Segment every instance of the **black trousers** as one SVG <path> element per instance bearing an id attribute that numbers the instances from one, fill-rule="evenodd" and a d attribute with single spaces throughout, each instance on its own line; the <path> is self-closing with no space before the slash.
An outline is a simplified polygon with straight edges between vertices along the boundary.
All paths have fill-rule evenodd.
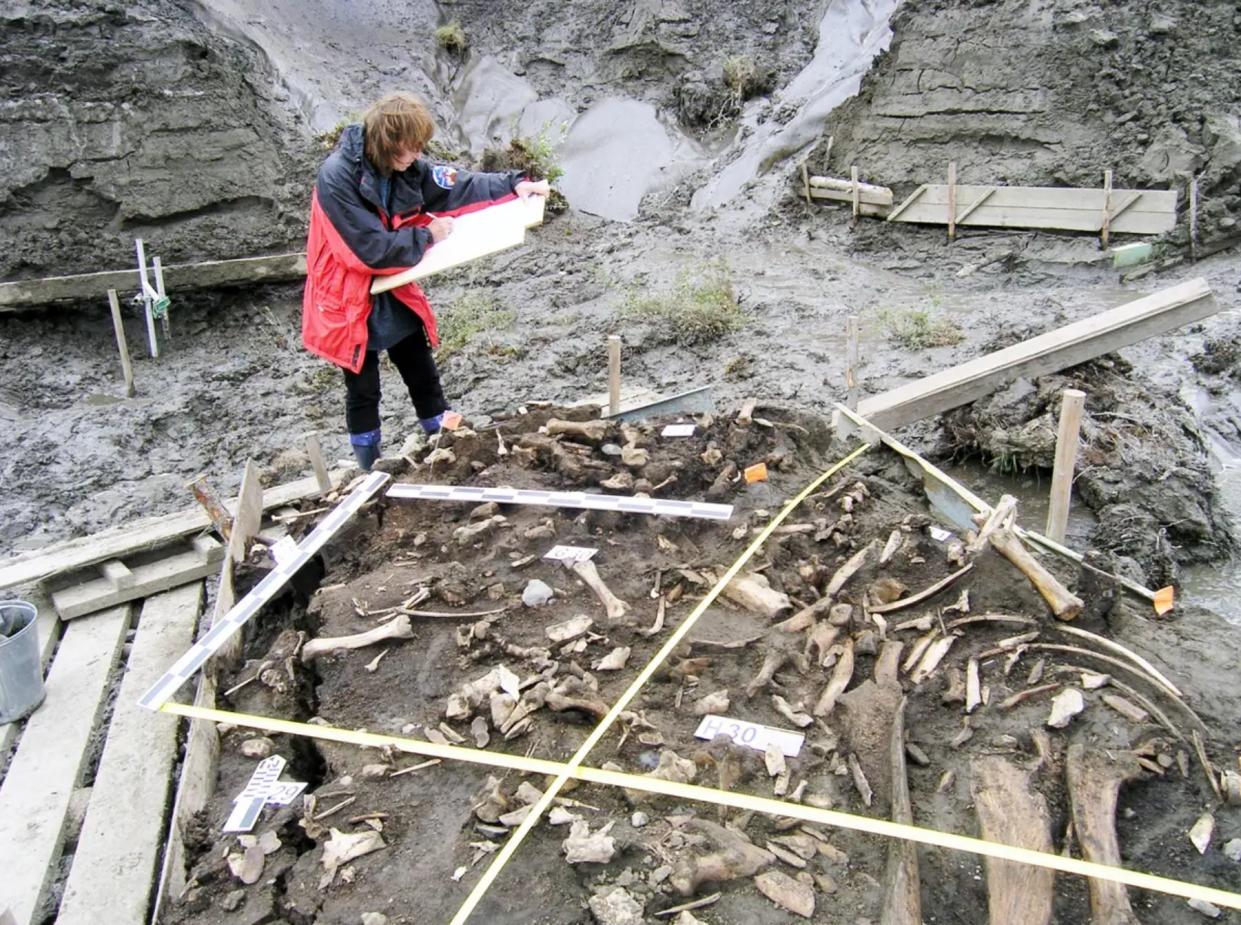
<path id="1" fill-rule="evenodd" d="M 434 417 L 447 409 L 436 364 L 424 331 L 420 330 L 389 348 L 388 354 L 407 387 L 418 417 L 423 418 Z M 381 395 L 378 352 L 367 350 L 361 370 L 356 374 L 344 369 L 346 392 L 346 422 L 349 434 L 362 434 L 378 430 L 380 426 L 379 408 Z"/>

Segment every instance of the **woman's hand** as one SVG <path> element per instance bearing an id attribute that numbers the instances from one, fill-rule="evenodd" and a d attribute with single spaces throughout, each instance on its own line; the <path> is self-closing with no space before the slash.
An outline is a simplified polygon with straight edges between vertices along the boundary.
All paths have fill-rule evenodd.
<path id="1" fill-rule="evenodd" d="M 518 183 L 515 188 L 515 193 L 522 198 L 528 198 L 529 196 L 536 195 L 545 197 L 549 195 L 550 189 L 549 184 L 547 180 L 533 181 L 523 180 Z"/>
<path id="2" fill-rule="evenodd" d="M 452 217 L 436 217 L 428 224 L 427 228 L 431 235 L 433 242 L 437 243 L 443 240 L 451 234 L 454 225 L 454 221 Z"/>

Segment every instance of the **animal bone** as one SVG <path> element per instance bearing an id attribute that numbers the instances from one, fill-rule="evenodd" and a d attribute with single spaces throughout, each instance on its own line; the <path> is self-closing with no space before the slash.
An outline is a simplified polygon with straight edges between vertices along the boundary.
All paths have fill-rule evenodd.
<path id="1" fill-rule="evenodd" d="M 820 717 L 827 716 L 835 706 L 837 699 L 845 690 L 852 678 L 854 665 L 854 644 L 852 639 L 846 639 L 843 652 L 836 665 L 831 679 L 813 710 L 814 715 Z"/>
<path id="2" fill-rule="evenodd" d="M 615 840 L 607 834 L 615 823 L 609 822 L 596 832 L 591 833 L 588 822 L 582 821 L 574 821 L 571 826 L 570 835 L 562 842 L 562 847 L 566 854 L 566 859 L 569 864 L 588 863 L 609 863 L 615 852 Z"/>
<path id="3" fill-rule="evenodd" d="M 824 598 L 833 598 L 850 578 L 865 564 L 866 560 L 877 545 L 877 541 L 873 541 L 861 550 L 854 554 L 844 565 L 840 567 L 830 580 L 824 591 Z"/>
<path id="4" fill-rule="evenodd" d="M 457 545 L 463 546 L 468 545 L 475 540 L 493 532 L 508 521 L 503 515 L 496 515 L 470 525 L 461 526 L 454 531 L 454 539 Z"/>
<path id="5" fill-rule="evenodd" d="M 1053 699 L 1051 713 L 1046 721 L 1047 725 L 1053 728 L 1065 728 L 1074 716 L 1082 712 L 1086 706 L 1080 690 L 1071 687 L 1066 689 Z"/>
<path id="6" fill-rule="evenodd" d="M 1083 858 L 1089 861 L 1114 866 L 1122 862 L 1115 825 L 1115 819 L 1119 790 L 1123 784 L 1138 777 L 1141 771 L 1133 753 L 1087 747 L 1079 742 L 1068 747 L 1066 773 L 1073 825 L 1077 835 Z M 1125 886 L 1111 881 L 1094 878 L 1088 881 L 1092 914 L 1092 921 L 1112 925 L 1139 925 L 1139 920 L 1132 911 Z"/>
<path id="7" fill-rule="evenodd" d="M 573 422 L 552 418 L 546 422 L 548 435 L 564 435 L 580 437 L 594 443 L 601 443 L 606 436 L 609 428 L 609 422 L 602 420 L 596 420 L 584 422 Z"/>
<path id="8" fill-rule="evenodd" d="M 414 638 L 408 615 L 401 614 L 387 623 L 366 632 L 342 637 L 324 637 L 313 639 L 306 643 L 302 650 L 301 657 L 303 661 L 308 663 L 320 655 L 340 650 L 361 648 L 388 640 L 407 639 Z"/>
<path id="9" fill-rule="evenodd" d="M 723 589 L 722 594 L 731 601 L 746 609 L 755 611 L 768 619 L 772 619 L 793 606 L 787 594 L 772 589 L 766 577 L 753 571 L 736 575 Z"/>
<path id="10" fill-rule="evenodd" d="M 704 819 L 690 819 L 682 827 L 692 834 L 704 838 L 715 848 L 711 852 L 698 856 L 682 856 L 675 865 L 669 883 L 677 893 L 687 897 L 693 895 L 701 884 L 724 882 L 753 875 L 775 862 L 776 858 L 772 853 L 754 845 L 735 832 Z"/>
<path id="11" fill-rule="evenodd" d="M 631 647 L 617 647 L 611 652 L 593 666 L 594 670 L 601 671 L 615 671 L 623 669 L 629 658 L 631 651 Z"/>
<path id="12" fill-rule="evenodd" d="M 569 567 L 595 592 L 604 607 L 610 621 L 617 622 L 623 620 L 630 608 L 628 604 L 617 597 L 610 591 L 600 576 L 596 567 L 592 561 L 574 561 Z"/>
<path id="13" fill-rule="evenodd" d="M 782 697 L 774 694 L 772 698 L 775 709 L 784 717 L 799 727 L 804 728 L 813 723 L 813 718 L 809 715 L 803 712 L 795 711 L 787 701 Z"/>
<path id="14" fill-rule="evenodd" d="M 788 661 L 789 653 L 782 649 L 773 647 L 767 650 L 764 661 L 757 675 L 747 684 L 746 691 L 747 698 L 751 697 L 770 683 L 775 673 Z"/>
<path id="15" fill-rule="evenodd" d="M 723 715 L 729 709 L 730 701 L 727 689 L 722 689 L 700 699 L 693 705 L 693 711 L 695 715 L 703 716 L 712 714 Z"/>
<path id="16" fill-rule="evenodd" d="M 603 719 L 609 712 L 609 707 L 600 700 L 581 697 L 575 697 L 553 690 L 546 695 L 546 706 L 553 711 L 560 712 L 568 710 L 576 710 L 593 716 L 598 720 Z"/>

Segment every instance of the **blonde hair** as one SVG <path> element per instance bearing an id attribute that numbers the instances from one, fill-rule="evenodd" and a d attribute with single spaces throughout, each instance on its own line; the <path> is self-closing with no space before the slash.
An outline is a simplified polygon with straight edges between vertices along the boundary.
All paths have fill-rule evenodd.
<path id="1" fill-rule="evenodd" d="M 380 173 L 386 176 L 392 172 L 394 161 L 405 151 L 423 148 L 434 134 L 434 123 L 424 103 L 416 95 L 406 92 L 393 92 L 369 106 L 363 115 L 364 149 L 365 156 Z"/>

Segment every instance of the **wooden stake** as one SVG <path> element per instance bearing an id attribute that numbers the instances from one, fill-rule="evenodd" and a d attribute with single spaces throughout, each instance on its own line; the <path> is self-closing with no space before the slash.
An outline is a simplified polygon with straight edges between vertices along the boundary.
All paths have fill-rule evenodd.
<path id="1" fill-rule="evenodd" d="M 115 335 L 120 356 L 123 375 L 126 388 L 126 397 L 134 397 L 135 391 L 133 371 L 122 320 L 121 312 L 116 289 L 108 289 L 108 295 Z"/>
<path id="2" fill-rule="evenodd" d="M 1191 259 L 1196 263 L 1198 251 L 1198 181 L 1196 177 L 1191 176 L 1188 189 L 1189 211 L 1189 231 L 1190 237 Z"/>
<path id="3" fill-rule="evenodd" d="M 947 203 L 948 217 L 947 221 L 948 229 L 948 237 L 950 241 L 955 239 L 956 230 L 957 166 L 955 161 L 951 161 L 948 166 Z"/>
<path id="4" fill-rule="evenodd" d="M 804 159 L 800 165 L 801 176 L 802 180 L 804 196 L 808 205 L 812 205 L 813 202 L 810 190 L 810 185 L 808 168 Z"/>
<path id="5" fill-rule="evenodd" d="M 855 221 L 860 213 L 860 200 L 859 171 L 857 165 L 851 166 L 852 196 L 852 214 Z"/>
<path id="6" fill-rule="evenodd" d="M 608 356 L 609 416 L 616 416 L 620 410 L 621 341 L 620 335 L 609 335 L 607 340 Z"/>
<path id="7" fill-rule="evenodd" d="M 195 498 L 204 508 L 211 520 L 215 530 L 226 542 L 231 538 L 233 524 L 232 518 L 227 509 L 207 483 L 205 474 L 201 474 L 186 484 L 193 494 Z"/>
<path id="8" fill-rule="evenodd" d="M 159 349 L 156 337 L 152 300 L 149 295 L 150 286 L 143 243 L 142 238 L 135 239 L 138 264 L 140 293 L 144 305 L 150 353 L 153 358 L 159 358 Z"/>
<path id="9" fill-rule="evenodd" d="M 153 264 L 153 271 L 155 279 L 155 289 L 161 299 L 166 295 L 161 262 L 161 258 L 157 256 L 152 258 Z M 165 309 L 165 313 L 162 318 L 162 325 L 165 336 L 170 336 L 170 319 Z"/>
<path id="10" fill-rule="evenodd" d="M 260 481 L 259 470 L 252 459 L 248 459 L 243 472 L 228 545 L 228 555 L 237 564 L 245 560 L 249 545 L 260 529 L 263 510 L 263 491 Z"/>
<path id="11" fill-rule="evenodd" d="M 846 403 L 851 410 L 856 410 L 858 402 L 857 371 L 856 371 L 859 360 L 859 316 L 850 314 L 847 318 L 847 336 L 846 373 L 845 377 L 847 390 Z"/>
<path id="12" fill-rule="evenodd" d="M 1085 393 L 1075 389 L 1065 389 L 1062 393 L 1062 405 L 1060 413 L 1047 523 L 1045 534 L 1057 543 L 1065 540 L 1068 516 L 1070 507 L 1075 464 L 1079 443 L 1080 426 L 1084 410 Z"/>
<path id="13" fill-rule="evenodd" d="M 1104 177 L 1104 202 L 1101 226 L 1101 239 L 1103 248 L 1108 246 L 1110 231 L 1112 190 L 1113 174 L 1111 169 L 1106 169 Z"/>
<path id="14" fill-rule="evenodd" d="M 313 469 L 315 478 L 319 486 L 321 496 L 329 493 L 333 487 L 328 469 L 324 460 L 318 431 L 312 431 L 303 435 L 306 450 Z"/>

